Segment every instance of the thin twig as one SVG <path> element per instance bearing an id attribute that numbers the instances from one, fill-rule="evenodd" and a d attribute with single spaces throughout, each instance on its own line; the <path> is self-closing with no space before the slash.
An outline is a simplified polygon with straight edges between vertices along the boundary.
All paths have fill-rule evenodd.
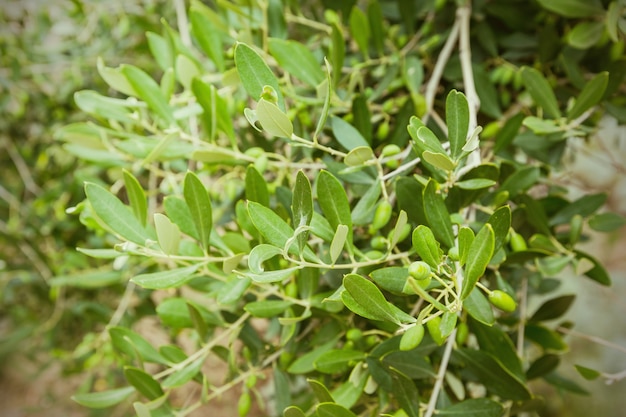
<path id="1" fill-rule="evenodd" d="M 429 400 L 428 407 L 425 413 L 424 412 L 424 417 L 430 417 L 434 414 L 437 401 L 440 392 L 442 388 L 449 360 L 451 356 L 452 349 L 455 342 L 456 336 L 456 328 L 448 337 L 448 338 L 444 352 L 434 386 Z"/>

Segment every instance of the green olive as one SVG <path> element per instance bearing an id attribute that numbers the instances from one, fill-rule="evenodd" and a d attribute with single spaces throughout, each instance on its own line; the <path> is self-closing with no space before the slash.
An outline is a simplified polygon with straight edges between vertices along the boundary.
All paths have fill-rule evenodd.
<path id="1" fill-rule="evenodd" d="M 435 316 L 428 321 L 426 325 L 428 329 L 429 333 L 433 339 L 438 345 L 442 345 L 444 343 L 445 339 L 442 334 L 440 327 L 441 320 L 441 316 Z"/>
<path id="2" fill-rule="evenodd" d="M 375 211 L 373 220 L 370 227 L 370 231 L 375 231 L 380 229 L 386 225 L 389 221 L 391 217 L 392 211 L 392 207 L 390 202 L 386 200 L 382 200 L 378 205 Z"/>
<path id="3" fill-rule="evenodd" d="M 432 271 L 430 267 L 426 262 L 420 261 L 415 261 L 409 265 L 408 269 L 409 275 L 418 280 L 424 280 L 431 277 Z"/>
<path id="4" fill-rule="evenodd" d="M 399 347 L 401 351 L 406 351 L 414 349 L 420 344 L 424 336 L 425 332 L 424 326 L 421 324 L 416 324 L 405 331 L 401 338 Z"/>
<path id="5" fill-rule="evenodd" d="M 489 293 L 488 298 L 491 304 L 503 311 L 508 312 L 512 312 L 518 307 L 515 301 L 510 295 L 503 291 L 499 290 L 494 290 Z"/>
<path id="6" fill-rule="evenodd" d="M 469 334 L 469 330 L 468 325 L 464 322 L 460 322 L 457 327 L 457 331 L 455 340 L 458 345 L 463 345 L 466 341 L 467 339 Z"/>
<path id="7" fill-rule="evenodd" d="M 450 248 L 448 252 L 448 257 L 453 261 L 459 261 L 460 258 L 459 249 L 457 246 L 454 246 Z"/>
<path id="8" fill-rule="evenodd" d="M 355 341 L 359 341 L 363 338 L 363 334 L 361 330 L 356 328 L 350 328 L 346 333 L 346 338 L 347 340 L 355 342 Z"/>
<path id="9" fill-rule="evenodd" d="M 523 251 L 527 249 L 527 245 L 525 239 L 519 234 L 514 231 L 511 231 L 511 233 L 510 244 L 513 251 L 516 252 Z"/>
<path id="10" fill-rule="evenodd" d="M 243 392 L 242 393 L 239 398 L 237 407 L 239 416 L 242 417 L 246 416 L 249 412 L 251 408 L 251 396 L 250 394 L 247 390 Z"/>

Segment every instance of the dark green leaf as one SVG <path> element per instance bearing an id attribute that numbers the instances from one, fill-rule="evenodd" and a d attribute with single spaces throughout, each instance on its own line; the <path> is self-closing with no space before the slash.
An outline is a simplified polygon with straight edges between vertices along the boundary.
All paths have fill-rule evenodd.
<path id="1" fill-rule="evenodd" d="M 488 222 L 492 227 L 494 231 L 495 242 L 494 247 L 494 253 L 500 249 L 504 243 L 509 232 L 511 225 L 511 208 L 507 205 L 499 208 L 489 217 Z"/>
<path id="2" fill-rule="evenodd" d="M 224 132 L 232 141 L 234 138 L 234 131 L 232 122 L 226 101 L 219 95 L 216 88 L 212 85 L 205 82 L 198 78 L 194 78 L 191 83 L 191 88 L 193 93 L 203 110 L 201 118 L 207 131 L 208 140 L 212 142 L 216 137 L 218 129 Z M 232 157 L 232 153 L 220 154 L 220 148 L 214 149 L 214 154 L 219 154 L 218 162 L 224 162 Z M 204 151 L 204 148 L 196 151 Z M 208 160 L 204 162 L 212 162 Z"/>
<path id="3" fill-rule="evenodd" d="M 118 326 L 114 326 L 107 329 L 113 346 L 116 350 L 120 351 L 133 358 L 137 358 L 141 361 L 163 364 L 167 364 L 167 360 L 144 338 L 138 334 L 127 328 Z"/>
<path id="4" fill-rule="evenodd" d="M 278 84 L 278 80 L 264 61 L 251 47 L 243 43 L 237 43 L 235 50 L 235 63 L 239 76 L 244 87 L 250 96 L 255 100 L 260 100 L 264 86 L 271 86 L 277 94 L 278 98 L 278 107 L 284 111 L 284 100 Z"/>
<path id="5" fill-rule="evenodd" d="M 538 180 L 540 176 L 540 171 L 538 167 L 530 167 L 522 168 L 516 171 L 503 182 L 500 188 L 500 192 L 507 191 L 510 197 L 513 197 L 534 185 Z"/>
<path id="6" fill-rule="evenodd" d="M 356 415 L 346 408 L 338 404 L 334 403 L 320 403 L 316 408 L 317 417 L 357 417 Z"/>
<path id="7" fill-rule="evenodd" d="M 459 229 L 457 238 L 459 251 L 459 262 L 460 266 L 464 266 L 467 261 L 467 257 L 472 244 L 475 238 L 475 235 L 472 229 L 466 226 L 461 226 Z"/>
<path id="8" fill-rule="evenodd" d="M 590 368 L 579 365 L 575 365 L 576 370 L 578 371 L 581 376 L 587 380 L 594 380 L 601 376 L 601 372 L 595 370 Z"/>
<path id="9" fill-rule="evenodd" d="M 196 376 L 201 369 L 203 365 L 207 358 L 200 357 L 182 368 L 169 375 L 163 382 L 163 387 L 168 388 L 173 388 L 181 386 L 185 384 Z"/>
<path id="10" fill-rule="evenodd" d="M 590 218 L 588 223 L 590 227 L 594 230 L 601 232 L 610 232 L 618 230 L 626 224 L 626 219 L 622 216 L 615 213 L 606 212 L 608 213 L 600 213 L 595 215 Z"/>
<path id="11" fill-rule="evenodd" d="M 269 41 L 269 48 L 270 52 L 278 62 L 281 67 L 290 74 L 312 86 L 316 86 L 326 79 L 319 63 L 310 50 L 302 43 L 293 41 L 271 38 Z"/>
<path id="12" fill-rule="evenodd" d="M 315 369 L 319 371 L 319 372 L 332 374 L 345 372 L 349 367 L 351 363 L 355 363 L 364 359 L 365 353 L 357 350 L 339 349 L 333 349 L 322 354 L 314 363 Z"/>
<path id="13" fill-rule="evenodd" d="M 391 377 L 393 393 L 399 404 L 409 417 L 419 417 L 420 415 L 419 398 L 418 391 L 413 381 L 405 375 L 392 369 L 391 370 Z"/>
<path id="14" fill-rule="evenodd" d="M 348 151 L 358 147 L 371 147 L 367 141 L 356 128 L 341 118 L 333 116 L 331 116 L 331 126 L 333 134 L 339 143 Z"/>
<path id="15" fill-rule="evenodd" d="M 524 374 L 521 361 L 517 354 L 516 349 L 511 339 L 500 327 L 494 326 L 488 326 L 478 322 L 470 321 L 470 327 L 473 333 L 476 337 L 481 351 L 491 354 L 494 359 L 509 373 L 514 376 L 520 381 L 524 382 Z"/>
<path id="16" fill-rule="evenodd" d="M 142 226 L 146 227 L 147 213 L 147 202 L 145 193 L 138 180 L 128 170 L 123 170 L 124 182 L 130 205 L 136 218 L 141 222 Z"/>
<path id="17" fill-rule="evenodd" d="M 247 200 L 256 202 L 266 207 L 269 207 L 269 193 L 266 180 L 253 165 L 249 165 L 246 170 L 245 185 L 245 191 Z"/>
<path id="18" fill-rule="evenodd" d="M 475 287 L 464 301 L 463 303 L 463 307 L 472 318 L 479 322 L 489 326 L 493 325 L 495 321 L 491 305 L 480 289 Z"/>
<path id="19" fill-rule="evenodd" d="M 518 113 L 506 121 L 504 125 L 498 132 L 496 136 L 496 142 L 494 148 L 494 153 L 499 154 L 501 150 L 506 149 L 513 141 L 518 134 L 521 126 L 526 116 L 522 113 Z"/>
<path id="20" fill-rule="evenodd" d="M 427 184 L 423 194 L 424 202 L 424 211 L 429 224 L 437 240 L 448 248 L 454 246 L 454 236 L 452 230 L 452 225 L 448 211 L 443 198 L 438 189 L 438 184 L 431 178 Z"/>
<path id="21" fill-rule="evenodd" d="M 369 41 L 371 36 L 368 19 L 366 15 L 358 6 L 354 6 L 350 12 L 349 21 L 352 38 L 355 40 L 361 52 L 366 58 L 369 57 Z"/>
<path id="22" fill-rule="evenodd" d="M 575 251 L 577 259 L 586 259 L 592 262 L 594 266 L 593 268 L 585 272 L 584 275 L 601 284 L 607 286 L 611 286 L 611 279 L 607 271 L 597 259 L 586 253 L 579 251 Z"/>
<path id="23" fill-rule="evenodd" d="M 586 217 L 592 214 L 605 204 L 608 196 L 604 193 L 599 193 L 597 194 L 586 195 L 566 205 L 551 218 L 549 224 L 552 226 L 569 223 L 574 215 L 579 215 L 583 217 Z"/>
<path id="24" fill-rule="evenodd" d="M 154 400 L 164 395 L 161 385 L 149 374 L 141 369 L 133 367 L 124 367 L 124 376 L 130 384 L 136 388 L 136 390 L 150 400 Z"/>
<path id="25" fill-rule="evenodd" d="M 128 207 L 121 202 L 118 198 L 102 187 L 93 183 L 85 183 L 85 193 L 96 214 L 111 231 L 126 239 L 139 245 L 143 246 L 149 237 L 146 231 L 139 220 L 135 217 Z"/>
<path id="26" fill-rule="evenodd" d="M 503 413 L 503 407 L 498 402 L 485 398 L 477 398 L 475 399 L 469 399 L 445 408 L 438 410 L 437 416 L 468 417 L 500 417 Z"/>
<path id="27" fill-rule="evenodd" d="M 598 103 L 602 99 L 608 83 L 609 77 L 609 73 L 605 71 L 598 74 L 588 82 L 578 96 L 574 105 L 568 112 L 568 119 L 575 119 L 580 116 L 586 111 Z"/>
<path id="28" fill-rule="evenodd" d="M 341 28 L 337 23 L 332 23 L 330 60 L 332 65 L 332 74 L 333 84 L 336 86 L 342 76 L 342 70 L 345 58 L 345 38 Z"/>
<path id="29" fill-rule="evenodd" d="M 333 230 L 333 237 L 335 231 L 340 224 L 347 226 L 349 230 L 347 239 L 350 247 L 352 246 L 353 237 L 351 211 L 348 199 L 344 188 L 337 178 L 328 171 L 322 170 L 318 176 L 316 185 L 317 199 L 321 209 Z"/>
<path id="30" fill-rule="evenodd" d="M 544 326 L 536 324 L 527 324 L 524 333 L 527 339 L 534 342 L 540 346 L 545 350 L 554 351 L 565 351 L 568 347 L 567 343 L 564 342 L 560 334 Z"/>
<path id="31" fill-rule="evenodd" d="M 461 293 L 461 299 L 467 298 L 474 288 L 475 284 L 483 274 L 493 255 L 495 242 L 494 232 L 491 224 L 487 223 L 481 229 L 473 241 L 468 252 L 467 260 L 464 270 L 464 275 L 463 285 Z"/>
<path id="32" fill-rule="evenodd" d="M 469 126 L 469 108 L 467 100 L 464 94 L 452 89 L 446 98 L 446 123 L 448 127 L 448 137 L 450 144 L 450 151 L 452 158 L 457 158 L 461 153 L 461 151 L 466 142 Z"/>
<path id="33" fill-rule="evenodd" d="M 310 379 L 306 379 L 313 392 L 318 402 L 322 403 L 325 402 L 332 403 L 330 402 L 335 402 L 331 394 L 327 388 L 320 382 L 316 380 Z M 330 350 L 319 356 L 321 357 L 325 356 L 329 352 L 335 352 L 338 350 Z"/>
<path id="34" fill-rule="evenodd" d="M 528 380 L 536 379 L 549 373 L 555 370 L 558 366 L 560 362 L 560 356 L 552 354 L 548 354 L 540 357 L 531 364 L 526 372 L 526 376 Z"/>
<path id="35" fill-rule="evenodd" d="M 247 303 L 244 307 L 245 310 L 255 317 L 261 317 L 265 318 L 274 317 L 285 311 L 287 308 L 293 304 L 291 301 L 283 300 L 267 300 L 263 301 L 256 301 Z"/>
<path id="36" fill-rule="evenodd" d="M 590 17 L 602 14 L 604 10 L 600 1 L 598 0 L 538 0 L 539 4 L 546 9 L 566 17 L 573 18 L 590 18 Z"/>
<path id="37" fill-rule="evenodd" d="M 524 383 L 514 376 L 501 366 L 491 354 L 477 350 L 473 350 L 465 348 L 460 348 L 455 351 L 453 355 L 458 356 L 465 364 L 470 372 L 476 376 L 478 380 L 492 393 L 505 399 L 516 400 L 526 400 L 531 398 L 531 395 Z"/>
<path id="38" fill-rule="evenodd" d="M 561 116 L 557 100 L 552 88 L 544 76 L 536 69 L 528 67 L 522 67 L 522 78 L 525 86 L 528 91 L 537 105 L 542 107 L 547 117 L 556 118 Z"/>
<path id="39" fill-rule="evenodd" d="M 539 307 L 528 321 L 537 322 L 551 320 L 558 318 L 565 314 L 575 299 L 576 295 L 564 295 L 546 301 Z"/>
<path id="40" fill-rule="evenodd" d="M 437 270 L 442 260 L 443 251 L 440 248 L 439 241 L 438 243 L 431 229 L 424 225 L 420 225 L 413 231 L 412 238 L 413 248 L 424 262 L 428 263 L 433 268 Z"/>
<path id="41" fill-rule="evenodd" d="M 208 16 L 203 13 L 203 9 L 195 2 L 190 9 L 189 16 L 192 33 L 205 54 L 212 60 L 219 72 L 224 72 L 225 68 L 224 59 L 224 54 L 222 48 L 222 38 L 221 31 L 216 29 L 215 25 L 211 21 Z"/>

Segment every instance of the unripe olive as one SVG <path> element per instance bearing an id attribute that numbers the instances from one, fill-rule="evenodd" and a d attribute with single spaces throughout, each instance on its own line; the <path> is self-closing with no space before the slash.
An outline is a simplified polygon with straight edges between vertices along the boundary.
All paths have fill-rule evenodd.
<path id="1" fill-rule="evenodd" d="M 424 326 L 420 322 L 405 331 L 401 338 L 399 347 L 401 351 L 406 351 L 414 349 L 420 344 L 424 336 L 425 332 Z"/>
<path id="2" fill-rule="evenodd" d="M 525 239 L 519 234 L 514 231 L 511 231 L 510 244 L 513 251 L 516 252 L 523 251 L 527 249 L 527 245 Z"/>
<path id="3" fill-rule="evenodd" d="M 389 144 L 384 146 L 380 154 L 384 157 L 393 156 L 398 154 L 402 151 L 400 147 L 394 144 Z"/>
<path id="4" fill-rule="evenodd" d="M 459 248 L 456 246 L 454 246 L 450 248 L 448 252 L 448 256 L 450 259 L 451 260 L 456 262 L 457 261 L 460 259 Z"/>
<path id="5" fill-rule="evenodd" d="M 377 129 L 376 135 L 379 140 L 383 140 L 388 136 L 390 128 L 389 122 L 385 119 L 384 121 L 380 123 Z"/>
<path id="6" fill-rule="evenodd" d="M 363 334 L 361 330 L 356 328 L 350 328 L 346 333 L 346 339 L 353 342 L 359 341 L 363 338 Z"/>
<path id="7" fill-rule="evenodd" d="M 424 278 L 426 279 L 417 280 L 411 277 L 408 277 L 403 287 L 402 292 L 405 294 L 417 294 L 413 286 L 416 285 L 425 290 L 428 288 L 431 282 L 432 278 L 430 277 Z"/>
<path id="8" fill-rule="evenodd" d="M 410 224 L 405 224 L 401 230 L 399 235 L 397 241 L 400 242 L 404 241 L 410 234 L 412 230 L 412 228 Z M 386 239 L 391 240 L 393 235 L 395 231 L 391 230 L 388 235 Z"/>
<path id="9" fill-rule="evenodd" d="M 256 386 L 257 381 L 257 377 L 255 374 L 251 374 L 246 380 L 245 382 L 245 386 L 248 388 L 252 388 Z"/>
<path id="10" fill-rule="evenodd" d="M 577 214 L 572 217 L 570 221 L 570 227 L 569 238 L 570 244 L 575 245 L 580 239 L 582 233 L 583 223 L 583 219 L 581 215 Z"/>
<path id="11" fill-rule="evenodd" d="M 433 339 L 438 345 L 442 345 L 445 340 L 441 332 L 440 326 L 441 320 L 441 316 L 434 316 L 427 322 L 427 326 L 429 333 Z"/>
<path id="12" fill-rule="evenodd" d="M 294 281 L 290 281 L 285 287 L 285 295 L 291 298 L 297 298 L 298 296 L 298 290 L 297 285 Z"/>
<path id="13" fill-rule="evenodd" d="M 366 346 L 368 347 L 372 347 L 376 345 L 380 342 L 379 337 L 373 334 L 367 336 L 365 340 Z"/>
<path id="14" fill-rule="evenodd" d="M 375 231 L 380 229 L 386 225 L 389 221 L 391 217 L 392 211 L 392 207 L 388 200 L 382 200 L 376 208 L 371 226 L 370 227 L 370 231 Z"/>
<path id="15" fill-rule="evenodd" d="M 387 239 L 382 236 L 376 236 L 371 240 L 370 244 L 372 248 L 376 250 L 383 251 L 387 249 Z"/>
<path id="16" fill-rule="evenodd" d="M 409 265 L 408 269 L 409 275 L 418 280 L 424 280 L 430 277 L 432 272 L 431 268 L 426 262 L 420 261 L 415 261 Z"/>
<path id="17" fill-rule="evenodd" d="M 491 304 L 503 311 L 508 312 L 512 312 L 516 309 L 517 305 L 514 299 L 510 295 L 503 291 L 499 290 L 494 290 L 489 293 L 488 298 Z"/>
<path id="18" fill-rule="evenodd" d="M 463 345 L 466 341 L 467 339 L 469 334 L 469 330 L 468 325 L 464 322 L 460 322 L 457 327 L 457 331 L 455 340 L 458 345 Z"/>
<path id="19" fill-rule="evenodd" d="M 248 391 L 244 391 L 240 396 L 238 402 L 238 413 L 240 417 L 245 417 L 249 412 L 251 408 L 251 397 L 249 392 Z"/>

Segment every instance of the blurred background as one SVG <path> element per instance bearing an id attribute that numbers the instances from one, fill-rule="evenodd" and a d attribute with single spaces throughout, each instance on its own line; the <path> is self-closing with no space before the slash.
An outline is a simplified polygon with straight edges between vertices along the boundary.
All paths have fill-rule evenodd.
<path id="1" fill-rule="evenodd" d="M 2 0 L 0 4 L 0 224 L 0 401 L 3 417 L 100 415 L 73 404 L 69 397 L 86 382 L 72 352 L 88 332 L 105 324 L 115 308 L 123 287 L 97 291 L 81 290 L 63 290 L 49 283 L 54 277 L 85 269 L 88 261 L 74 251 L 77 246 L 90 246 L 83 225 L 64 211 L 83 200 L 82 182 L 88 178 L 99 177 L 103 168 L 83 165 L 64 151 L 54 139 L 55 128 L 86 118 L 73 104 L 73 93 L 84 88 L 106 93 L 107 87 L 97 76 L 96 61 L 99 56 L 111 67 L 130 62 L 149 72 L 157 67 L 148 56 L 145 31 L 161 32 L 160 18 L 175 22 L 174 3 L 166 0 Z M 575 372 L 573 365 L 578 364 L 609 373 L 619 373 L 626 369 L 626 238 L 622 232 L 609 235 L 592 235 L 585 248 L 607 266 L 613 278 L 613 287 L 605 288 L 569 273 L 561 277 L 563 294 L 577 294 L 578 298 L 569 316 L 576 325 L 573 329 L 581 334 L 600 338 L 618 346 L 610 347 L 595 342 L 586 336 L 568 336 L 572 351 L 565 355 L 563 371 L 591 394 L 578 396 L 536 387 L 550 400 L 545 416 L 626 416 L 626 380 L 609 385 L 600 380 L 586 382 Z M 573 143 L 560 182 L 575 194 L 606 192 L 610 196 L 607 209 L 626 216 L 626 128 L 610 118 L 604 118 L 594 141 Z"/>

